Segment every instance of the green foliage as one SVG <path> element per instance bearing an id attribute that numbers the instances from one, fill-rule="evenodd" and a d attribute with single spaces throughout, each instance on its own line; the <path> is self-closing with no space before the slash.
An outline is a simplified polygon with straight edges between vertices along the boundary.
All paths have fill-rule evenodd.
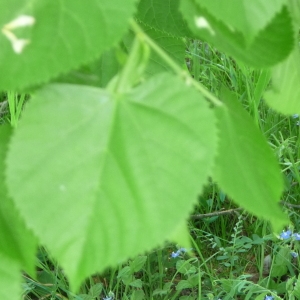
<path id="1" fill-rule="evenodd" d="M 69 1 L 63 3 L 56 1 L 46 1 L 40 2 L 24 1 L 22 5 L 17 0 L 11 1 L 6 0 L 1 2 L 0 11 L 0 24 L 2 31 L 0 42 L 2 46 L 0 54 L 0 64 L 2 72 L 7 75 L 0 78 L 0 89 L 11 89 L 22 88 L 46 82 L 62 73 L 78 67 L 95 59 L 104 51 L 119 41 L 128 28 L 128 22 L 135 9 L 135 0 L 118 1 L 102 0 L 91 0 L 87 6 L 85 2 Z M 19 18 L 21 16 L 28 16 L 32 19 L 22 24 Z M 17 47 L 23 40 L 23 46 Z M 10 24 L 16 20 L 18 24 Z"/>
<path id="2" fill-rule="evenodd" d="M 247 281 L 245 277 L 241 276 L 242 277 L 235 280 L 230 280 L 224 279 L 220 280 L 220 282 L 226 293 L 226 297 L 225 295 L 223 299 L 226 300 L 234 299 L 235 296 L 242 296 L 246 295 L 245 299 L 249 300 L 250 299 L 261 300 L 265 299 L 265 295 L 271 294 L 269 290 L 250 281 Z M 282 299 L 278 297 L 277 297 L 275 293 L 271 295 L 276 299 Z"/>
<path id="3" fill-rule="evenodd" d="M 300 88 L 298 84 L 298 80 L 300 75 L 300 71 L 298 67 L 300 63 L 300 54 L 298 49 L 295 49 L 286 60 L 273 68 L 272 76 L 272 80 L 273 84 L 272 89 L 265 94 L 266 99 L 269 105 L 276 110 L 286 114 L 300 113 L 299 95 L 300 97 Z M 289 99 L 289 101 L 282 101 L 282 99 Z"/>
<path id="4" fill-rule="evenodd" d="M 179 37 L 183 37 L 191 35 L 190 31 L 187 25 L 178 9 L 180 0 L 167 1 L 153 0 L 155 1 L 144 0 L 139 1 L 137 16 L 138 20 L 159 31 L 162 31 L 171 35 Z"/>
<path id="5" fill-rule="evenodd" d="M 171 56 L 170 57 L 179 64 L 181 64 L 184 62 L 185 52 L 185 43 L 181 39 L 171 36 L 167 33 L 158 31 L 148 27 L 144 27 L 145 31 L 151 38 L 158 45 L 167 53 Z M 158 55 L 152 52 L 146 72 L 152 75 L 161 72 L 166 71 L 170 71 L 170 66 L 166 64 L 164 60 Z"/>
<path id="6" fill-rule="evenodd" d="M 50 85 L 39 91 L 31 101 L 21 122 L 20 128 L 11 141 L 11 148 L 7 159 L 8 163 L 7 175 L 10 192 L 14 197 L 18 208 L 28 224 L 41 240 L 60 261 L 69 274 L 71 282 L 76 286 L 88 275 L 119 260 L 138 253 L 158 243 L 171 234 L 180 218 L 187 218 L 189 212 L 199 190 L 199 185 L 204 184 L 211 168 L 216 147 L 216 139 L 213 133 L 215 125 L 214 116 L 205 101 L 199 101 L 200 95 L 176 78 L 160 74 L 126 95 L 114 95 L 97 88 L 66 85 Z M 43 211 L 39 211 L 40 199 L 44 199 Z M 63 234 L 57 236 L 57 232 L 67 232 L 68 238 Z M 102 260 L 98 257 L 100 252 L 104 253 Z M 181 181 L 191 175 L 191 180 Z M 172 211 L 172 218 L 165 217 Z M 126 233 L 131 231 L 131 239 Z M 192 169 L 185 167 L 193 164 Z M 101 222 L 96 221 L 101 215 Z M 104 234 L 107 228 L 111 230 Z M 30 181 L 23 180 L 30 177 Z M 69 211 L 68 218 L 65 211 Z"/>
<path id="7" fill-rule="evenodd" d="M 36 241 L 31 232 L 26 228 L 24 221 L 20 218 L 19 213 L 14 205 L 12 199 L 8 196 L 7 189 L 5 185 L 5 177 L 4 172 L 5 168 L 4 161 L 6 154 L 8 141 L 11 134 L 11 129 L 7 126 L 1 126 L 0 129 L 0 182 L 0 228 L 1 232 L 0 239 L 0 251 L 1 267 L 0 271 L 1 285 L 1 290 L 0 294 L 2 299 L 8 299 L 11 297 L 17 300 L 21 293 L 21 276 L 19 273 L 21 269 L 25 270 L 34 276 L 35 251 Z"/>
<path id="8" fill-rule="evenodd" d="M 191 29 L 196 36 L 209 42 L 216 46 L 220 50 L 226 52 L 231 55 L 236 59 L 246 63 L 254 67 L 266 67 L 271 66 L 286 58 L 291 51 L 294 45 L 294 36 L 292 19 L 287 7 L 280 1 L 276 1 L 272 10 L 263 0 L 254 2 L 244 1 L 234 1 L 240 5 L 228 5 L 224 2 L 220 7 L 219 1 L 211 1 L 207 2 L 199 0 L 182 0 L 180 8 Z M 279 51 L 273 51 L 275 47 Z M 280 8 L 278 13 L 275 12 Z M 247 13 L 246 17 L 242 16 Z"/>
<path id="9" fill-rule="evenodd" d="M 215 110 L 218 117 L 220 137 L 219 150 L 216 160 L 215 170 L 213 176 L 219 184 L 221 188 L 233 198 L 238 201 L 240 205 L 249 211 L 259 216 L 264 217 L 276 224 L 276 231 L 279 231 L 283 226 L 285 221 L 284 216 L 278 205 L 271 211 L 268 209 L 279 200 L 283 187 L 283 180 L 275 161 L 275 157 L 266 143 L 264 138 L 256 127 L 254 126 L 250 117 L 235 99 L 234 95 L 223 89 L 220 96 L 226 105 Z M 255 167 L 257 162 L 259 168 Z M 227 174 L 230 169 L 230 176 Z M 260 211 L 257 211 L 258 206 Z"/>
<path id="10" fill-rule="evenodd" d="M 299 299 L 300 297 L 300 279 L 299 281 L 300 276 L 297 277 L 299 278 L 295 277 L 291 278 L 287 281 L 286 288 L 288 292 L 290 299 L 294 300 L 295 299 Z"/>
<path id="11" fill-rule="evenodd" d="M 272 265 L 272 269 L 271 271 L 272 277 L 282 276 L 282 275 L 286 274 L 287 270 L 287 264 L 290 260 L 291 256 L 289 247 L 285 246 L 287 247 L 281 247 L 279 251 L 276 254 L 274 264 Z"/>
<path id="12" fill-rule="evenodd" d="M 14 131 L 2 126 L 0 130 L 0 255 L 1 299 L 17 299 L 20 292 L 20 269 L 34 277 L 34 256 L 38 244 L 45 246 L 63 268 L 73 290 L 78 289 L 83 280 L 88 276 L 159 245 L 168 240 L 187 243 L 188 237 L 185 223 L 209 177 L 213 178 L 226 194 L 242 207 L 257 217 L 271 221 L 274 230 L 279 231 L 288 221 L 278 205 L 284 186 L 280 168 L 266 140 L 257 128 L 263 126 L 259 116 L 258 107 L 272 73 L 272 89 L 266 93 L 267 102 L 281 113 L 290 114 L 300 112 L 298 101 L 299 53 L 296 31 L 299 23 L 299 8 L 294 1 L 275 0 L 270 4 L 262 0 L 254 2 L 233 0 L 234 5 L 217 1 L 186 0 L 176 1 L 92 0 L 87 3 L 75 1 L 26 1 L 20 6 L 19 1 L 3 1 L 0 5 L 1 46 L 0 59 L 1 73 L 0 88 L 8 91 L 10 118 Z M 251 96 L 250 85 L 247 81 L 248 98 L 253 99 L 249 117 L 240 103 L 245 100 L 245 92 L 237 101 L 230 91 L 215 96 L 200 83 L 204 68 L 197 67 L 195 56 L 191 58 L 191 76 L 185 64 L 185 49 L 190 37 L 196 47 L 199 38 L 215 46 L 214 52 L 224 51 L 236 61 L 228 69 L 230 75 L 226 85 L 234 91 L 243 79 L 236 77 L 236 69 L 246 70 L 246 66 L 271 68 L 252 73 L 252 84 L 258 86 Z M 186 288 L 194 291 L 184 299 L 197 298 L 196 289 L 200 290 L 203 273 L 199 272 L 198 260 L 177 261 L 175 275 L 182 276 L 175 288 L 175 298 Z M 134 289 L 129 299 L 144 299 L 142 279 L 135 275 L 143 270 L 148 262 L 144 256 L 140 256 L 118 271 L 119 282 Z M 249 238 L 240 236 L 242 226 L 239 222 L 230 245 L 222 259 L 230 268 L 235 265 L 237 253 L 243 253 L 257 242 Z M 269 289 L 239 279 L 235 282 L 219 281 L 230 296 L 247 293 L 260 299 L 271 293 Z M 289 245 L 282 245 L 275 256 L 272 273 L 278 276 L 291 269 Z M 104 284 L 96 284 L 81 295 L 85 299 L 92 299 L 104 291 Z M 288 151 L 288 170 L 299 180 L 299 172 L 292 153 Z M 160 287 L 155 290 L 157 295 L 167 295 L 173 284 L 163 284 L 162 277 Z M 30 90 L 31 98 L 19 120 L 25 97 L 21 92 Z M 7 295 L 5 286 L 16 293 Z M 219 68 L 219 63 L 214 62 L 212 67 Z M 280 139 L 273 135 L 274 144 Z M 291 292 L 296 296 L 297 286 Z M 160 265 L 159 276 L 163 273 Z M 210 88 L 218 94 L 218 89 Z"/>

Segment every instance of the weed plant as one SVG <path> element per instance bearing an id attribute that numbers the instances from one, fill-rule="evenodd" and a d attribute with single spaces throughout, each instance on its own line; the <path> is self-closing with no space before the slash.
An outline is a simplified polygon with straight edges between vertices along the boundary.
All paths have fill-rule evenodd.
<path id="1" fill-rule="evenodd" d="M 77 294 L 71 292 L 63 270 L 49 256 L 45 249 L 40 248 L 37 257 L 37 278 L 32 278 L 24 273 L 23 299 L 66 299 L 89 300 L 96 299 L 115 300 L 120 299 L 129 300 L 155 299 L 159 300 L 176 299 L 184 300 L 201 299 L 300 299 L 299 263 L 300 237 L 300 220 L 298 210 L 300 190 L 299 184 L 300 180 L 299 167 L 300 121 L 299 116 L 287 117 L 276 113 L 266 106 L 262 97 L 264 91 L 269 87 L 270 73 L 265 70 L 254 70 L 239 64 L 207 44 L 196 40 L 187 43 L 186 62 L 189 70 L 194 78 L 202 82 L 209 90 L 218 95 L 221 87 L 225 86 L 234 91 L 256 124 L 264 134 L 279 161 L 286 184 L 286 188 L 281 203 L 290 218 L 290 226 L 280 235 L 273 234 L 267 221 L 258 219 L 238 209 L 235 205 L 211 179 L 199 199 L 189 223 L 192 249 L 186 249 L 179 245 L 167 244 L 163 247 L 131 259 L 119 264 L 118 268 L 112 268 L 101 274 L 96 274 L 88 279 Z M 0 94 L 0 123 L 10 122 L 16 128 L 24 102 L 29 97 L 9 92 Z"/>

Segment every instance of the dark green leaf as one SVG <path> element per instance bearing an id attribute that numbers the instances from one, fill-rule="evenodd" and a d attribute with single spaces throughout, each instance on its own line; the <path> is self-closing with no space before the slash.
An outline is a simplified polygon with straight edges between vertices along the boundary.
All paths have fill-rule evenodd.
<path id="1" fill-rule="evenodd" d="M 283 180 L 280 169 L 275 157 L 261 133 L 255 126 L 250 117 L 238 102 L 234 95 L 224 89 L 221 98 L 224 102 L 224 106 L 216 108 L 216 112 L 219 120 L 220 144 L 213 177 L 224 191 L 239 205 L 255 215 L 270 220 L 275 229 L 280 230 L 287 220 L 279 206 L 280 197 L 283 190 Z"/>
<path id="2" fill-rule="evenodd" d="M 189 26 L 196 36 L 216 46 L 218 50 L 223 51 L 232 56 L 237 60 L 241 61 L 254 67 L 265 67 L 273 65 L 286 58 L 293 48 L 294 44 L 294 36 L 292 18 L 286 6 L 283 6 L 281 10 L 270 19 L 269 13 L 267 16 L 270 21 L 258 33 L 251 37 L 247 34 L 248 30 L 243 31 L 243 27 L 236 28 L 228 26 L 227 21 L 230 15 L 226 15 L 226 18 L 219 19 L 220 15 L 216 15 L 207 9 L 200 0 L 182 0 L 180 7 L 183 14 L 187 21 Z M 253 15 L 252 19 L 245 20 L 251 25 L 255 21 L 257 16 Z M 259 19 L 263 18 L 263 15 L 259 14 Z"/>

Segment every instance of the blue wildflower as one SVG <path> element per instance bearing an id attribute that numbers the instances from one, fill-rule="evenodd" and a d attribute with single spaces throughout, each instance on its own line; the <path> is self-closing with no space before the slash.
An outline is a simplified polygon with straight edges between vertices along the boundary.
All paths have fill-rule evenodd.
<path id="1" fill-rule="evenodd" d="M 298 233 L 294 233 L 293 235 L 295 239 L 296 240 L 300 240 L 300 234 Z"/>
<path id="2" fill-rule="evenodd" d="M 285 239 L 287 239 L 291 237 L 291 231 L 289 230 L 285 231 L 284 231 L 280 234 L 280 238 Z"/>
<path id="3" fill-rule="evenodd" d="M 299 114 L 294 114 L 293 113 L 292 118 L 298 118 L 299 116 Z"/>
<path id="4" fill-rule="evenodd" d="M 176 251 L 178 252 L 172 252 L 171 257 L 174 258 L 178 257 L 181 253 L 179 252 L 181 251 Z"/>
<path id="5" fill-rule="evenodd" d="M 272 296 L 265 296 L 264 300 L 274 300 L 274 297 Z"/>
<path id="6" fill-rule="evenodd" d="M 291 255 L 295 258 L 297 258 L 298 257 L 298 253 L 294 252 L 291 252 Z"/>
<path id="7" fill-rule="evenodd" d="M 171 257 L 174 258 L 178 257 L 178 256 L 187 252 L 188 251 L 190 251 L 185 248 L 181 248 L 179 249 L 175 252 L 172 252 Z"/>

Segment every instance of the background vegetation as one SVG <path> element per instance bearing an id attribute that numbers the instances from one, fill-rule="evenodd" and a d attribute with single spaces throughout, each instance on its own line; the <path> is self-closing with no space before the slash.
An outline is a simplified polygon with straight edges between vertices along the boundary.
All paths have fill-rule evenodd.
<path id="1" fill-rule="evenodd" d="M 5 76 L 0 78 L 0 192 L 0 298 L 5 299 L 52 299 L 104 300 L 123 299 L 300 299 L 299 260 L 300 227 L 299 220 L 299 121 L 299 65 L 298 33 L 300 10 L 297 1 L 278 0 L 271 3 L 234 0 L 231 7 L 218 1 L 187 0 L 164 3 L 158 0 L 123 1 L 95 0 L 84 6 L 79 2 L 69 2 L 65 8 L 49 0 L 42 4 L 26 3 L 20 9 L 18 1 L 5 1 L 0 9 L 1 42 L 0 65 Z"/>

